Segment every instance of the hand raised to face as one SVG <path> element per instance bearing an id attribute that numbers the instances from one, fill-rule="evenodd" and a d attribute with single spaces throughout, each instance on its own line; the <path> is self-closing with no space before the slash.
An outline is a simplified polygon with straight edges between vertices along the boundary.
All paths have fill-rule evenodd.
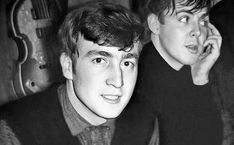
<path id="1" fill-rule="evenodd" d="M 220 50 L 222 42 L 222 38 L 219 32 L 216 27 L 209 22 L 208 25 L 208 36 L 206 40 L 203 45 L 204 46 L 204 50 L 202 54 L 200 56 L 197 62 L 193 65 L 191 65 L 191 68 L 193 80 L 194 84 L 198 85 L 202 85 L 207 83 L 208 82 L 208 78 L 209 72 L 210 70 L 217 60 L 220 54 Z"/>

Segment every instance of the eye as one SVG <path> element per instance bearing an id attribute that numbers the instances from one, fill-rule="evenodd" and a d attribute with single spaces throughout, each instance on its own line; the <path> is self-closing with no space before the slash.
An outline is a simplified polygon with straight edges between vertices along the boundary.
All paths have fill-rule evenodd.
<path id="1" fill-rule="evenodd" d="M 126 68 L 129 69 L 133 69 L 135 66 L 135 62 L 129 61 L 125 61 L 121 64 Z"/>
<path id="2" fill-rule="evenodd" d="M 179 18 L 179 21 L 185 23 L 187 23 L 189 20 L 189 16 L 183 16 Z"/>
<path id="3" fill-rule="evenodd" d="M 207 19 L 202 19 L 200 22 L 200 24 L 204 26 L 208 26 L 209 20 Z"/>
<path id="4" fill-rule="evenodd" d="M 125 64 L 123 65 L 127 66 L 131 65 L 131 63 L 127 61 L 123 63 Z"/>
<path id="5" fill-rule="evenodd" d="M 91 61 L 96 64 L 101 64 L 106 62 L 105 59 L 101 58 L 96 58 Z"/>

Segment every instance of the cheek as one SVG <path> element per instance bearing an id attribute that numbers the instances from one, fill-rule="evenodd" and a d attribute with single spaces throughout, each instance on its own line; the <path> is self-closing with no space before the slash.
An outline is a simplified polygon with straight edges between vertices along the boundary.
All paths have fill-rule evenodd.
<path id="1" fill-rule="evenodd" d="M 125 74 L 124 79 L 124 84 L 125 90 L 129 91 L 129 92 L 133 91 L 134 88 L 136 83 L 137 77 L 137 71 L 133 73 L 131 73 Z"/>
<path id="2" fill-rule="evenodd" d="M 93 76 L 95 75 L 93 75 L 91 70 L 84 67 L 77 67 L 75 71 L 74 72 L 74 76 L 77 84 L 79 84 L 81 86 L 89 86 L 89 84 L 92 84 L 93 80 Z"/>
<path id="3" fill-rule="evenodd" d="M 203 44 L 204 42 L 207 38 L 208 37 L 207 28 L 204 28 L 203 30 L 202 28 L 201 35 L 199 38 L 200 43 Z"/>
<path id="4" fill-rule="evenodd" d="M 177 29 L 172 27 L 171 28 L 163 29 L 160 31 L 160 37 L 162 43 L 164 43 L 162 44 L 166 46 L 166 48 L 169 47 L 169 48 L 177 46 L 184 42 L 187 36 L 185 31 L 181 29 Z"/>

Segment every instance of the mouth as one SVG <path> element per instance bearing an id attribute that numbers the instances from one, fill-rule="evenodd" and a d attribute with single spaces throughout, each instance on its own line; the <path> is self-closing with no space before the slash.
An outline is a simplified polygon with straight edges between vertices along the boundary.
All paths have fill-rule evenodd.
<path id="1" fill-rule="evenodd" d="M 199 50 L 197 45 L 188 45 L 184 46 L 189 50 L 189 52 L 193 54 L 197 54 L 199 51 Z"/>
<path id="2" fill-rule="evenodd" d="M 116 104 L 120 102 L 121 96 L 119 95 L 112 95 L 108 94 L 104 94 L 102 95 L 101 95 L 103 99 L 107 102 L 111 104 Z"/>

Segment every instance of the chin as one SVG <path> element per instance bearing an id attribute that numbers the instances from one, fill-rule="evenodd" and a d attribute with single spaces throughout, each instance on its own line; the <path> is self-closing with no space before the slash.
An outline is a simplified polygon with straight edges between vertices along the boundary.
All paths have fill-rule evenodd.
<path id="1" fill-rule="evenodd" d="M 189 59 L 191 60 L 187 60 L 183 61 L 183 64 L 186 65 L 192 65 L 196 63 L 198 59 Z"/>
<path id="2" fill-rule="evenodd" d="M 118 117 L 122 111 L 118 112 L 112 113 L 114 112 L 110 113 L 106 113 L 99 116 L 102 116 L 104 118 L 108 119 L 112 119 Z"/>
<path id="3" fill-rule="evenodd" d="M 197 63 L 197 60 L 193 60 L 195 61 L 191 61 L 189 64 L 189 65 L 193 65 Z"/>

